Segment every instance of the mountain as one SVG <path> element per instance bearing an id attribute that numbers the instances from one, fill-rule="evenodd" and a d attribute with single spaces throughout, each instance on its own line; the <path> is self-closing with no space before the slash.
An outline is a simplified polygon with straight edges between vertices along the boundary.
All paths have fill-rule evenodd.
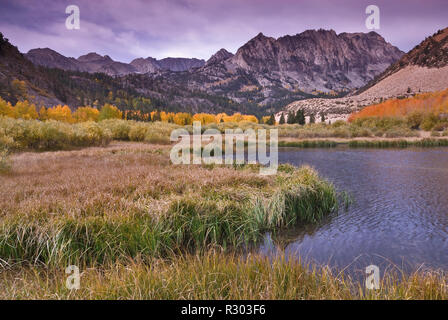
<path id="1" fill-rule="evenodd" d="M 138 58 L 133 60 L 130 64 L 131 65 L 140 73 L 152 73 L 156 72 L 160 70 L 160 67 L 156 59 L 151 57 L 147 57 L 149 58 Z"/>
<path id="2" fill-rule="evenodd" d="M 439 31 L 432 36 L 427 38 L 409 52 L 401 57 L 401 59 L 392 65 L 365 86 L 347 97 L 336 99 L 309 99 L 300 101 L 296 101 L 285 107 L 285 112 L 292 110 L 304 109 L 307 113 L 318 113 L 323 112 L 330 114 L 330 118 L 337 118 L 346 119 L 350 113 L 359 110 L 366 106 L 380 102 L 386 99 L 407 97 L 422 92 L 431 92 L 443 90 L 448 88 L 448 28 Z M 280 118 L 280 112 L 276 116 Z"/>
<path id="3" fill-rule="evenodd" d="M 178 109 L 184 105 L 186 109 L 207 111 L 238 107 L 247 110 L 251 110 L 259 115 L 278 111 L 286 105 L 294 101 L 310 98 L 326 98 L 343 96 L 355 89 L 363 86 L 401 57 L 403 53 L 375 32 L 363 33 L 345 33 L 337 34 L 332 30 L 309 30 L 298 34 L 278 38 L 268 37 L 261 33 L 239 48 L 234 55 L 224 49 L 218 50 L 207 62 L 198 59 L 176 58 L 167 58 L 159 60 L 150 57 L 134 59 L 130 64 L 115 61 L 106 55 L 102 56 L 96 53 L 90 53 L 77 58 L 67 58 L 49 49 L 31 49 L 25 56 L 36 65 L 76 72 L 101 73 L 116 77 L 117 86 L 132 82 L 132 88 L 138 93 Z M 65 88 L 66 95 L 70 96 L 71 88 Z M 88 77 L 85 75 L 77 75 L 78 79 Z M 76 99 L 81 100 L 80 93 Z"/>
<path id="4" fill-rule="evenodd" d="M 77 59 L 80 64 L 85 68 L 85 71 L 93 73 L 96 72 L 101 72 L 110 75 L 118 76 L 125 75 L 136 72 L 136 68 L 131 65 L 125 63 L 117 62 L 111 59 L 108 55 L 102 56 L 96 53 L 90 53 L 85 55 L 81 56 Z"/>
<path id="5" fill-rule="evenodd" d="M 133 60 L 130 64 L 136 68 L 137 72 L 142 73 L 155 73 L 161 71 L 171 71 L 176 72 L 187 71 L 191 69 L 198 68 L 204 65 L 205 61 L 200 59 L 192 58 L 166 58 L 159 60 L 155 59 L 151 57 L 145 58 L 138 58 Z"/>
<path id="6" fill-rule="evenodd" d="M 174 58 L 168 57 L 170 58 L 165 58 L 157 61 L 162 70 L 167 70 L 176 72 L 185 71 L 203 66 L 206 62 L 203 60 L 198 59 L 194 58 Z"/>
<path id="7" fill-rule="evenodd" d="M 13 103 L 17 102 L 18 99 L 23 99 L 29 97 L 33 97 L 33 102 L 49 105 L 53 105 L 61 103 L 54 93 L 53 88 L 53 84 L 44 73 L 43 75 L 36 66 L 22 55 L 15 46 L 11 45 L 7 39 L 0 33 L 0 97 Z M 54 59 L 58 60 L 61 57 L 54 55 Z"/>
<path id="8" fill-rule="evenodd" d="M 230 58 L 234 56 L 233 54 L 226 50 L 227 49 L 222 48 L 214 54 L 207 60 L 206 65 L 212 65 L 218 63 L 219 63 Z"/>
<path id="9" fill-rule="evenodd" d="M 249 103 L 266 108 L 268 112 L 274 111 L 295 100 L 313 97 L 329 97 L 343 95 L 366 84 L 405 54 L 384 40 L 380 35 L 374 32 L 364 33 L 345 33 L 337 34 L 332 30 L 309 30 L 302 33 L 278 38 L 268 37 L 261 33 L 239 48 L 234 56 L 226 55 L 222 58 L 218 58 L 223 52 L 214 57 L 202 67 L 187 73 L 165 75 L 172 81 L 184 83 L 187 87 L 225 96 L 240 103 Z"/>
<path id="10" fill-rule="evenodd" d="M 267 84 L 274 84 L 277 80 L 284 88 L 294 87 L 306 92 L 318 90 L 327 92 L 331 90 L 338 91 L 350 90 L 364 85 L 400 58 L 404 54 L 399 49 L 386 42 L 380 35 L 374 32 L 365 33 L 342 33 L 338 35 L 334 30 L 308 30 L 302 33 L 292 36 L 288 35 L 277 39 L 265 36 L 261 33 L 240 48 L 230 62 L 238 68 L 255 74 L 259 82 Z"/>
<path id="11" fill-rule="evenodd" d="M 80 56 L 78 59 L 66 57 L 53 50 L 48 48 L 42 49 L 31 49 L 25 56 L 35 64 L 51 68 L 57 68 L 65 70 L 91 72 L 89 73 L 101 72 L 113 76 L 121 76 L 134 73 L 151 73 L 159 71 L 184 71 L 203 66 L 206 61 L 193 58 L 166 58 L 159 60 L 149 57 L 145 59 L 138 58 L 129 63 L 118 62 L 111 59 L 108 55 L 102 56 L 93 52 Z"/>
<path id="12" fill-rule="evenodd" d="M 397 62 L 393 64 L 375 79 L 366 86 L 360 89 L 357 94 L 367 97 L 372 97 L 379 96 L 385 98 L 419 92 L 429 92 L 442 90 L 448 87 L 448 27 L 439 31 L 432 36 L 427 38 L 405 55 Z"/>
<path id="13" fill-rule="evenodd" d="M 69 57 L 66 57 L 51 49 L 47 48 L 39 48 L 37 49 L 32 49 L 26 54 L 26 58 L 35 64 L 50 67 L 57 68 L 65 70 L 78 71 L 87 71 L 77 59 Z"/>
<path id="14" fill-rule="evenodd" d="M 235 103 L 224 97 L 188 89 L 179 84 L 168 82 L 164 77 L 150 77 L 144 74 L 136 73 L 131 73 L 121 76 L 108 76 L 111 71 L 115 74 L 123 72 L 121 63 L 115 62 L 109 57 L 91 53 L 77 59 L 64 57 L 49 49 L 40 49 L 31 52 L 33 56 L 46 57 L 46 61 L 60 68 L 51 68 L 37 64 L 33 64 L 28 56 L 27 58 L 0 33 L 0 97 L 14 104 L 19 100 L 29 100 L 38 106 L 43 105 L 48 107 L 60 104 L 67 104 L 73 109 L 82 105 L 100 106 L 106 103 L 114 104 L 123 110 L 135 109 L 147 112 L 154 110 L 221 113 L 219 112 L 230 112 L 256 113 L 260 110 L 251 110 L 246 106 Z M 86 72 L 94 69 L 103 71 L 96 73 Z M 186 65 L 184 60 L 181 64 Z"/>

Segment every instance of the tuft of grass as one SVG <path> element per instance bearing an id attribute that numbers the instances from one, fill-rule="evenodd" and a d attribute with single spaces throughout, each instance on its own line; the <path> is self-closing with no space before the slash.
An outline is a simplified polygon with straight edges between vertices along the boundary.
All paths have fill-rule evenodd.
<path id="1" fill-rule="evenodd" d="M 297 299 L 315 300 L 330 299 L 338 300 L 345 299 L 435 299 L 446 300 L 448 296 L 448 277 L 445 273 L 436 271 L 426 272 L 421 271 L 408 275 L 403 275 L 399 282 L 396 273 L 388 273 L 382 276 L 379 290 L 365 290 L 364 283 L 357 282 L 342 273 L 338 273 L 325 266 L 306 265 L 295 259 L 288 259 L 281 253 L 273 259 L 257 255 L 240 256 L 236 254 L 210 250 L 202 254 L 189 254 L 172 257 L 168 259 L 153 259 L 147 263 L 138 259 L 123 263 L 106 264 L 100 268 L 87 268 L 81 265 L 80 290 L 69 290 L 64 286 L 68 275 L 64 273 L 64 268 L 14 268 L 3 271 L 0 275 L 1 290 L 0 299 L 149 299 L 153 300 L 196 299 L 254 300 Z"/>
<path id="2" fill-rule="evenodd" d="M 412 143 L 406 140 L 375 140 L 371 141 L 367 140 L 354 140 L 349 142 L 349 147 L 354 148 L 405 148 L 411 145 Z"/>
<path id="3" fill-rule="evenodd" d="M 278 144 L 279 147 L 289 147 L 308 148 L 332 148 L 337 146 L 337 142 L 333 141 L 325 140 L 305 140 L 303 141 L 279 141 Z"/>
<path id="4" fill-rule="evenodd" d="M 407 140 L 380 140 L 376 141 L 360 140 L 354 140 L 349 142 L 349 147 L 356 148 L 404 148 L 413 146 L 418 147 L 443 147 L 448 146 L 448 139 L 441 139 L 423 138 L 425 139 L 411 141 Z"/>

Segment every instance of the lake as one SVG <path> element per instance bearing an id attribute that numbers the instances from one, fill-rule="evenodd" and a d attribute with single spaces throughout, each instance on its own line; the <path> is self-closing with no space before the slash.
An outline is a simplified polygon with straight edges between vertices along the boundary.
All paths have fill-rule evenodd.
<path id="1" fill-rule="evenodd" d="M 304 149 L 282 148 L 279 151 L 279 163 L 292 163 L 297 166 L 308 164 L 318 170 L 321 175 L 331 181 L 341 191 L 347 191 L 352 197 L 354 201 L 347 210 L 342 208 L 335 214 L 315 226 L 298 229 L 281 236 L 282 241 L 266 236 L 258 251 L 264 254 L 271 255 L 281 246 L 288 256 L 300 257 L 304 261 L 330 265 L 339 270 L 345 268 L 350 272 L 364 272 L 367 265 L 372 264 L 379 266 L 382 272 L 395 266 L 401 270 L 412 271 L 418 268 L 439 268 L 448 270 L 448 148 L 420 149 L 353 149 L 345 148 L 323 149 Z"/>

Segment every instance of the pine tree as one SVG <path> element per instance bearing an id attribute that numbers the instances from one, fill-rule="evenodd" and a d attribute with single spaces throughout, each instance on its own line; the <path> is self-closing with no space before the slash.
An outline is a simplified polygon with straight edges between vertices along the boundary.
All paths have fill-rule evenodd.
<path id="1" fill-rule="evenodd" d="M 315 116 L 313 112 L 310 116 L 309 123 L 315 123 Z"/>
<path id="2" fill-rule="evenodd" d="M 268 125 L 275 125 L 275 118 L 273 114 L 272 114 L 267 122 Z"/>
<path id="3" fill-rule="evenodd" d="M 304 125 L 305 123 L 305 117 L 303 109 L 301 109 L 297 111 L 296 118 L 297 119 L 296 122 L 301 125 Z"/>
<path id="4" fill-rule="evenodd" d="M 279 124 L 285 124 L 284 112 L 283 114 L 282 112 L 279 122 Z"/>
<path id="5" fill-rule="evenodd" d="M 294 112 L 290 112 L 292 111 L 288 112 L 287 122 L 288 124 L 292 124 L 295 123 L 295 119 Z"/>
<path id="6" fill-rule="evenodd" d="M 325 120 L 325 115 L 322 111 L 320 115 L 321 117 L 321 122 L 324 123 L 326 119 Z"/>

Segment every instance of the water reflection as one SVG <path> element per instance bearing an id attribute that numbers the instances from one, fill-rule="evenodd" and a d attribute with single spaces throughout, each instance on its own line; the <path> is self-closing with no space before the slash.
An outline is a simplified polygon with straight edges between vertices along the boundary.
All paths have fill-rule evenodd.
<path id="1" fill-rule="evenodd" d="M 364 272 L 365 266 L 376 263 L 383 271 L 388 267 L 395 266 L 406 271 L 410 271 L 422 266 L 437 268 L 448 269 L 448 148 L 390 150 L 374 149 L 376 150 L 338 149 L 292 149 L 282 150 L 279 154 L 279 162 L 297 165 L 308 164 L 314 167 L 324 176 L 330 180 L 341 190 L 347 191 L 354 197 L 354 202 L 349 209 L 329 218 L 317 225 L 265 239 L 265 243 L 259 247 L 260 252 L 271 255 L 280 247 L 291 257 L 298 257 L 302 260 L 329 265 L 339 269 L 347 267 L 350 272 Z"/>

